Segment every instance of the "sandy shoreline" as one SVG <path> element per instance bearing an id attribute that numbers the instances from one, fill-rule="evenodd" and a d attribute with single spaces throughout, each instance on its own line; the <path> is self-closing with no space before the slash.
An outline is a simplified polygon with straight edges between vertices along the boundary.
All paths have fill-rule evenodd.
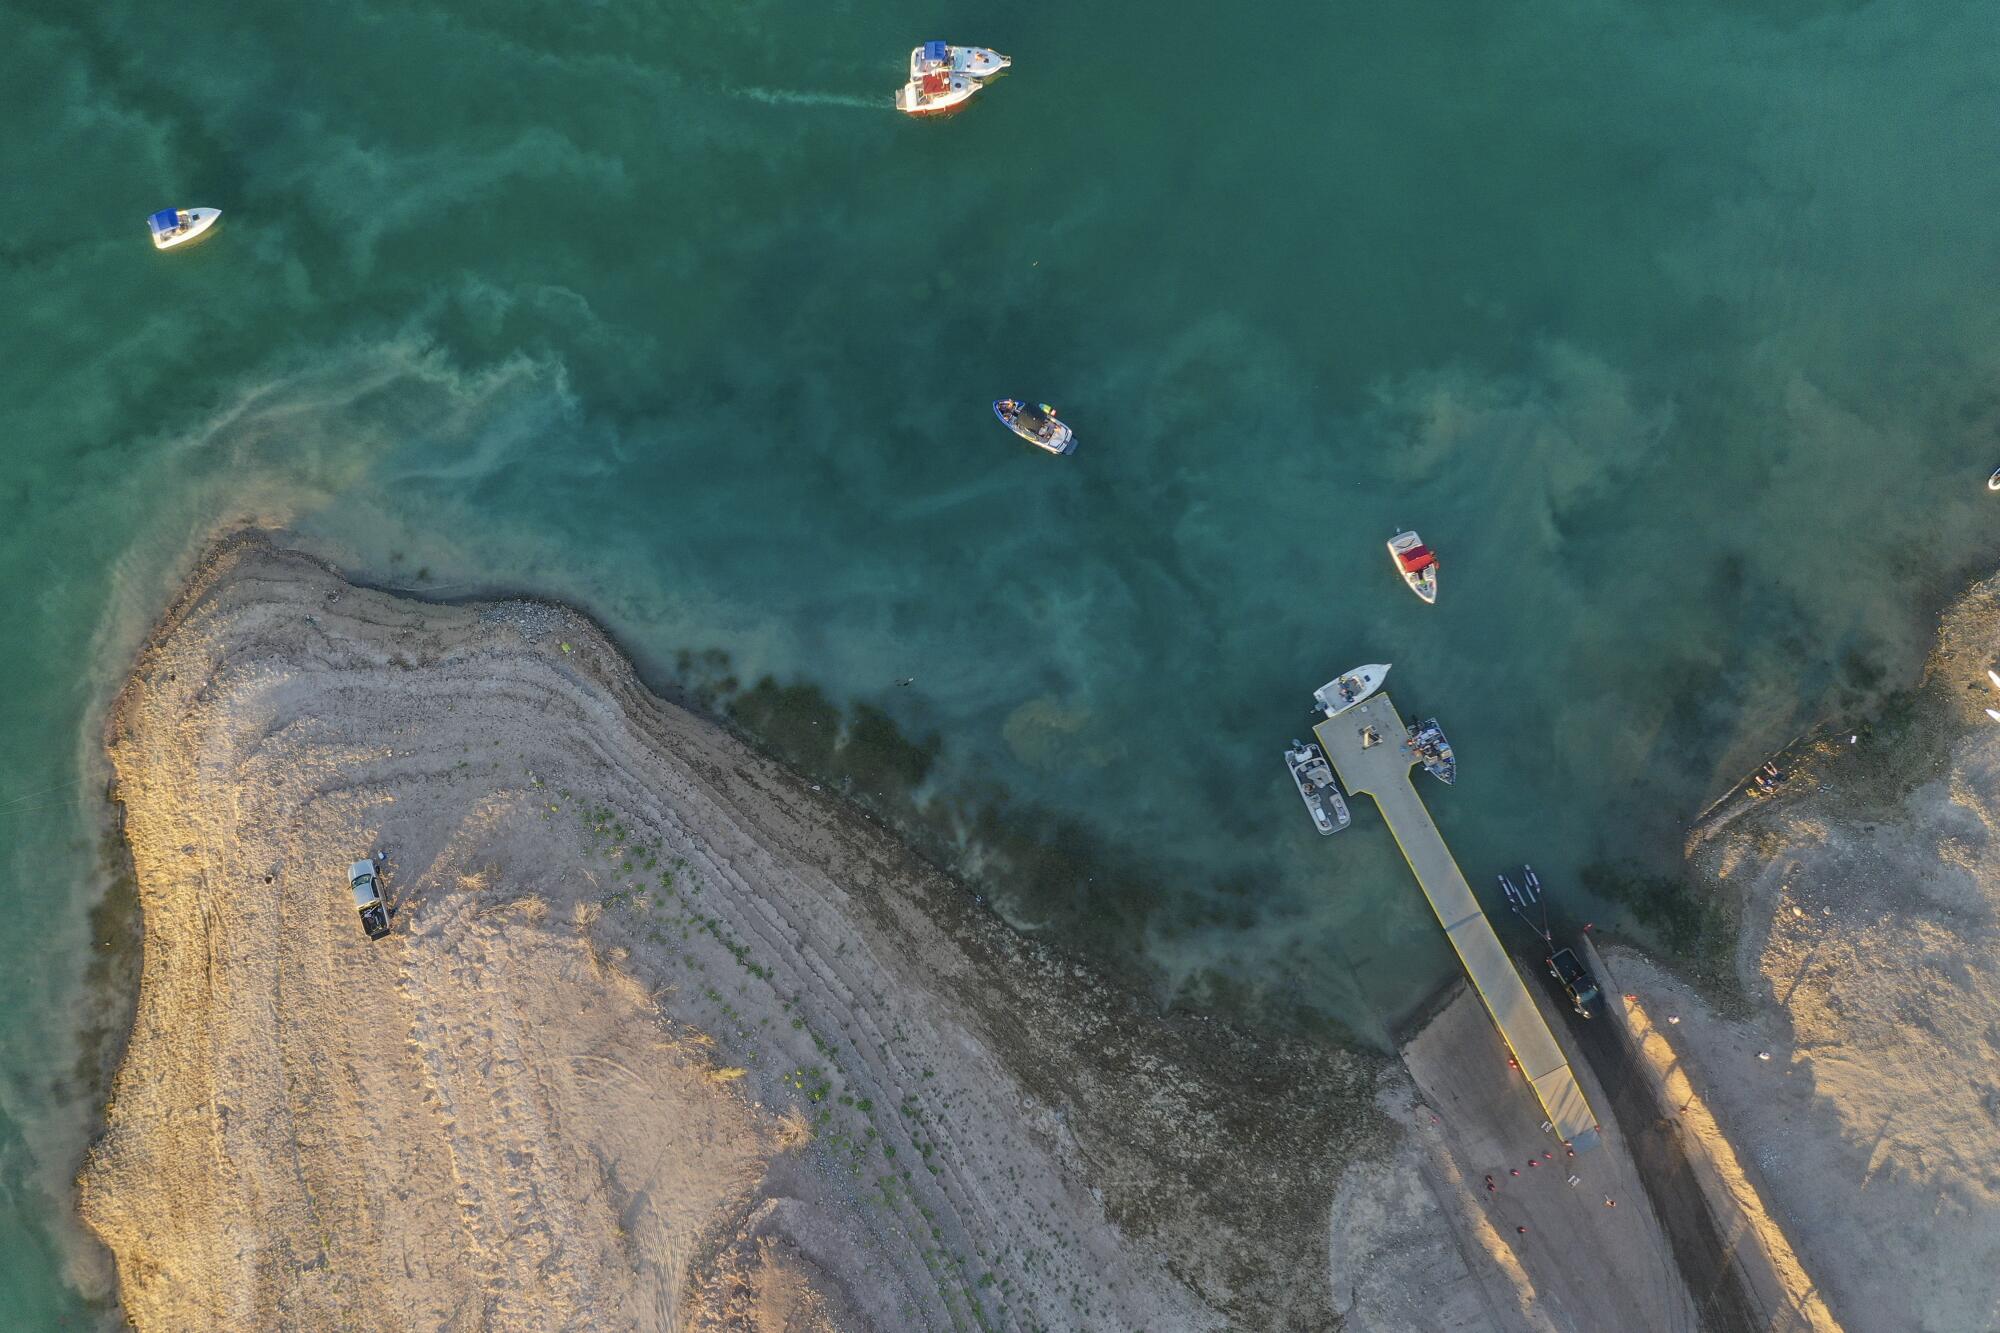
<path id="1" fill-rule="evenodd" d="M 1945 612 L 1923 682 L 1866 725 L 1831 730 L 1795 747 L 1782 759 L 1784 779 L 1770 795 L 1741 794 L 1710 812 L 1689 838 L 1690 871 L 1743 919 L 1734 966 L 1740 992 L 1717 1003 L 1657 961 L 1627 948 L 1611 952 L 1611 966 L 1645 1011 L 1666 1068 L 1700 1095 L 1701 1132 L 1720 1135 L 1793 1243 L 1808 1280 L 1846 1328 L 1947 1333 L 2000 1327 L 2000 1079 L 1993 1071 L 2000 1038 L 2000 735 L 1982 710 L 1997 699 L 1986 678 L 2000 640 L 2000 578 L 1976 584 Z"/>
<path id="2" fill-rule="evenodd" d="M 84 1217 L 117 1256 L 121 1299 L 141 1327 L 467 1327 L 1080 1328 L 1326 1327 L 1335 1310 L 1327 1270 L 1327 1210 L 1341 1166 L 1387 1131 L 1371 1100 L 1377 1061 L 1174 1014 L 1007 930 L 853 809 L 780 770 L 710 723 L 649 696 L 609 641 L 581 616 L 536 602 L 442 607 L 349 587 L 321 565 L 245 538 L 214 552 L 149 643 L 114 711 L 108 737 L 145 911 L 145 958 L 135 1030 L 81 1185 Z M 343 866 L 385 848 L 396 931 L 369 943 L 344 896 Z"/>

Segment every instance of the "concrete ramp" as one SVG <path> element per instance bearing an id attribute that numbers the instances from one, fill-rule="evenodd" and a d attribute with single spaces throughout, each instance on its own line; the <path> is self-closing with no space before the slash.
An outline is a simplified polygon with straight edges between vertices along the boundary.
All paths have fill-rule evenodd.
<path id="1" fill-rule="evenodd" d="M 1407 729 L 1387 694 L 1378 694 L 1334 718 L 1315 724 L 1315 734 L 1349 794 L 1369 794 L 1376 803 L 1505 1043 L 1533 1088 L 1559 1138 L 1581 1151 L 1597 1142 L 1597 1121 L 1559 1047 L 1410 780 L 1410 770 L 1419 760 L 1405 742 Z"/>

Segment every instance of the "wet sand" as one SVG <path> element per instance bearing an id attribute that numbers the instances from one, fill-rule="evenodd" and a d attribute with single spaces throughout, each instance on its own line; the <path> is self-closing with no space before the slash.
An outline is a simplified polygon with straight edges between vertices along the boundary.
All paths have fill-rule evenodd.
<path id="1" fill-rule="evenodd" d="M 1342 1166 L 1385 1137 L 1369 1058 L 1171 1014 L 1050 948 L 1020 939 L 850 806 L 777 768 L 720 727 L 648 695 L 613 645 L 580 615 L 542 603 L 436 606 L 348 586 L 332 570 L 248 536 L 209 557 L 143 651 L 108 730 L 146 926 L 139 1012 L 100 1141 L 81 1177 L 83 1214 L 116 1256 L 121 1300 L 139 1327 L 1155 1328 L 1324 1327 L 1333 1319 L 1326 1219 Z M 396 917 L 388 939 L 363 937 L 344 880 L 346 863 L 379 849 Z"/>

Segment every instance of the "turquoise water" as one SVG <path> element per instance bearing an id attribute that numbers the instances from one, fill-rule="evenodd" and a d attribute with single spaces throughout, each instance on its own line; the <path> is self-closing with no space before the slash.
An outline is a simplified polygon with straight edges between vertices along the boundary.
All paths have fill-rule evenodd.
<path id="1" fill-rule="evenodd" d="M 809 682 L 945 737 L 934 789 L 1001 788 L 1031 825 L 1061 811 L 1157 881 L 1147 903 L 1095 903 L 1091 882 L 998 900 L 1019 921 L 1105 917 L 1103 939 L 1153 965 L 1164 995 L 1215 973 L 1300 1000 L 1368 1035 L 1451 965 L 1372 809 L 1336 840 L 1315 838 L 1277 760 L 1319 682 L 1352 663 L 1391 659 L 1398 704 L 1442 716 L 1461 754 L 1460 786 L 1425 793 L 1473 881 L 1527 857 L 1559 884 L 1595 863 L 1670 869 L 1681 824 L 1770 744 L 1911 679 L 1937 604 L 2000 554 L 1983 477 L 2000 459 L 1996 8 L 1978 3 L 1334 6 L 856 4 L 169 6 L 8 4 L 0 178 L 15 183 L 0 251 L 1 582 L 14 646 L 0 666 L 7 930 L 0 938 L 0 1298 L 22 1328 L 101 1321 L 101 1276 L 73 1252 L 63 1191 L 90 1114 L 72 1034 L 100 895 L 98 711 L 191 550 L 224 525 L 273 522 L 362 576 L 448 595 L 526 588 L 586 604 L 662 676 L 681 649 L 722 649 L 742 676 Z M 1010 51 L 1018 67 L 954 121 L 913 125 L 887 109 L 908 46 L 934 31 Z M 1079 453 L 1053 461 L 1006 436 L 985 405 L 1004 393 L 1053 401 L 1078 428 Z M 1381 543 L 1407 523 L 1442 551 L 1443 598 L 1426 610 L 1396 584 Z M 188 253 L 154 254 L 141 219 L 170 204 L 223 207 L 220 232 Z"/>

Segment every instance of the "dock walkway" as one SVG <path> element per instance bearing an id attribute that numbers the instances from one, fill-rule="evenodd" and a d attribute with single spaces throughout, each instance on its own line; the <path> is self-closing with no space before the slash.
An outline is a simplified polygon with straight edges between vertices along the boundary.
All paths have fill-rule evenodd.
<path id="1" fill-rule="evenodd" d="M 1387 694 L 1379 694 L 1335 717 L 1315 724 L 1315 735 L 1350 795 L 1369 794 L 1377 805 L 1506 1044 L 1533 1087 L 1558 1137 L 1580 1150 L 1597 1142 L 1596 1120 L 1558 1044 L 1497 937 L 1408 776 L 1417 756 L 1404 744 L 1407 728 Z M 1372 729 L 1381 740 L 1364 747 L 1364 737 Z"/>

